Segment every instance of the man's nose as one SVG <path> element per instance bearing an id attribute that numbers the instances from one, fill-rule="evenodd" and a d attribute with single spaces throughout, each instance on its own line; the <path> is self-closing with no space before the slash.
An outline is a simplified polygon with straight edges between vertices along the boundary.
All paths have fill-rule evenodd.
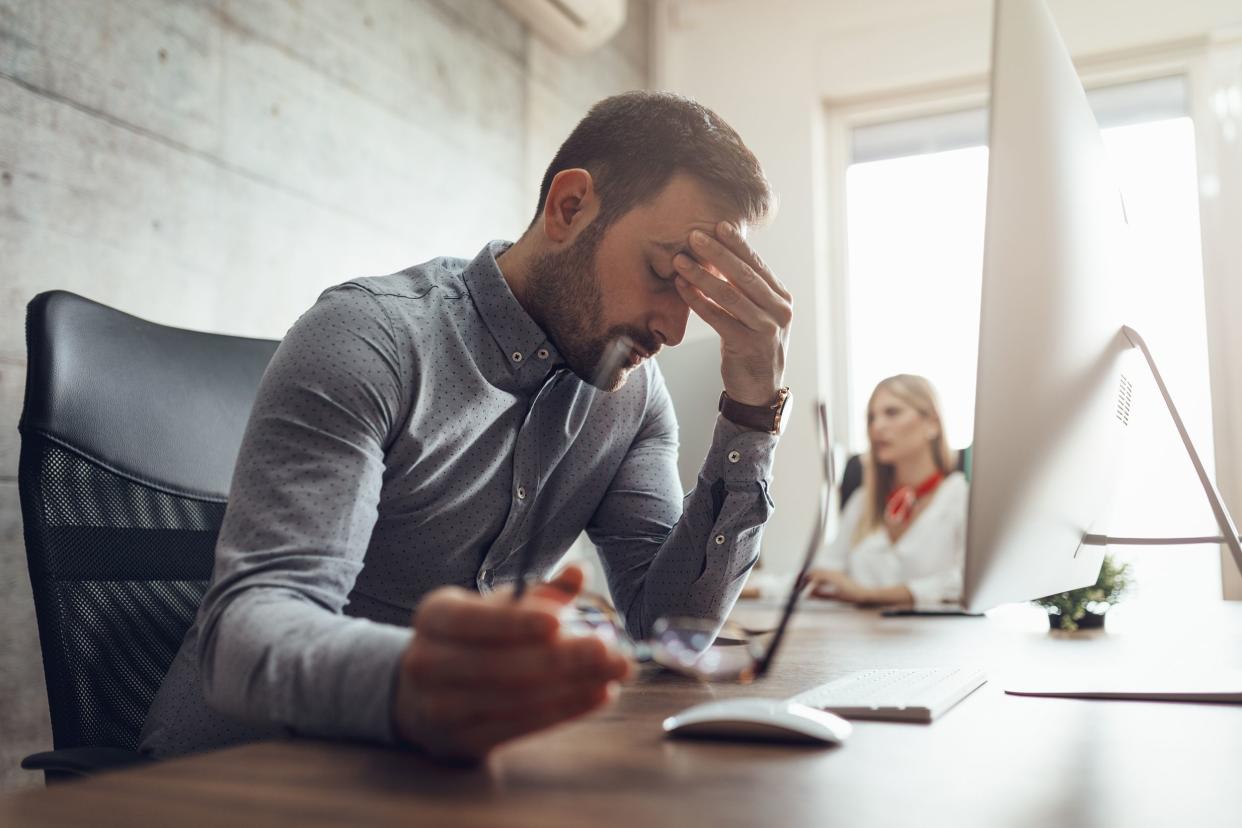
<path id="1" fill-rule="evenodd" d="M 661 311 L 652 321 L 650 330 L 661 339 L 663 343 L 671 347 L 678 345 L 683 340 L 688 321 L 690 309 L 679 297 L 674 297 L 672 301 L 664 306 Z"/>

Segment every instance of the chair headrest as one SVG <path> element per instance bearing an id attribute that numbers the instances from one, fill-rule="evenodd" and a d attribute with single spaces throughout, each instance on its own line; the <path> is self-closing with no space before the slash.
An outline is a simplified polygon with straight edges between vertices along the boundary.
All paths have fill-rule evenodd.
<path id="1" fill-rule="evenodd" d="M 233 466 L 262 375 L 279 342 L 189 331 L 152 323 L 65 291 L 40 293 L 28 304 L 27 325 L 28 362 L 25 401 L 20 427 L 23 435 L 36 431 L 118 472 L 180 494 L 213 498 L 227 497 Z"/>

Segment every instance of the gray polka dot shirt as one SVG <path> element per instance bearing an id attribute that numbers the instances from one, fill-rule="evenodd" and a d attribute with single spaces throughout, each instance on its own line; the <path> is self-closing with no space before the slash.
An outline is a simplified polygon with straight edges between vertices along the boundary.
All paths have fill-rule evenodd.
<path id="1" fill-rule="evenodd" d="M 715 418 L 713 440 L 694 490 L 683 499 L 676 468 L 677 424 L 667 390 L 655 361 L 649 361 L 613 394 L 597 391 L 564 368 L 555 347 L 512 295 L 495 261 L 507 243 L 492 242 L 472 261 L 440 258 L 387 277 L 357 279 L 326 291 L 289 331 L 263 379 L 238 458 L 209 590 L 150 711 L 143 731 L 143 752 L 162 757 L 290 732 L 391 742 L 390 703 L 398 659 L 413 633 L 408 622 L 422 595 L 449 583 L 485 592 L 515 579 L 521 548 L 535 539 L 534 573 L 548 573 L 584 528 L 600 553 L 612 596 L 632 636 L 645 637 L 656 619 L 669 613 L 723 619 L 757 557 L 762 527 L 772 510 L 767 485 L 776 438 Z"/>

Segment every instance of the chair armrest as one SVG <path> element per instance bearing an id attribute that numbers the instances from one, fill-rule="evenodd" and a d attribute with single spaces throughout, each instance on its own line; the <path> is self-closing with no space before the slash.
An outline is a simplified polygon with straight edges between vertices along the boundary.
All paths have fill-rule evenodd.
<path id="1" fill-rule="evenodd" d="M 87 777 L 99 772 L 152 761 L 147 757 L 134 751 L 115 747 L 75 747 L 37 753 L 24 758 L 21 763 L 21 767 L 27 770 L 44 771 L 48 776 L 49 781 L 54 778 Z"/>

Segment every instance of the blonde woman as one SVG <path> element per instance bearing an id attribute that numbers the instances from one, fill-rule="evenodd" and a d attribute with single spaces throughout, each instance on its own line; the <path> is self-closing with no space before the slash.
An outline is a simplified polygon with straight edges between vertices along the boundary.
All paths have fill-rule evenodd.
<path id="1" fill-rule="evenodd" d="M 863 458 L 863 486 L 844 505 L 840 531 L 807 578 L 811 595 L 864 605 L 883 604 L 911 605 L 917 609 L 931 609 L 960 600 L 964 553 L 968 487 L 964 475 L 956 469 L 957 454 L 949 448 L 943 429 L 937 395 L 932 385 L 923 377 L 903 373 L 881 381 L 871 395 L 867 409 L 869 452 Z"/>

